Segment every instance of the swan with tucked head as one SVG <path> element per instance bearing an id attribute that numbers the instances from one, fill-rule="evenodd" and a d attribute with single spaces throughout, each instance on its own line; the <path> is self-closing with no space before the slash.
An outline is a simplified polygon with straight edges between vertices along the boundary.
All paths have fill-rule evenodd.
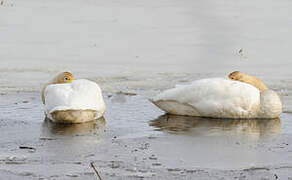
<path id="1" fill-rule="evenodd" d="M 229 79 L 219 78 L 214 78 L 197 80 L 188 85 L 184 85 L 176 86 L 175 88 L 167 90 L 159 94 L 152 99 L 149 100 L 155 104 L 155 105 L 167 113 L 176 115 L 197 116 L 201 117 L 224 118 L 240 119 L 263 118 L 271 119 L 279 116 L 282 111 L 282 106 L 281 101 L 277 93 L 272 90 L 270 90 L 257 78 L 237 71 L 229 74 Z"/>
<path id="2" fill-rule="evenodd" d="M 74 80 L 73 75 L 69 72 L 64 72 L 59 74 L 50 81 L 44 85 L 42 91 L 42 95 L 41 95 L 44 106 L 46 117 L 54 122 L 63 123 L 81 123 L 95 120 L 103 116 L 106 108 L 103 99 L 101 90 L 97 83 L 84 79 Z"/>
<path id="3" fill-rule="evenodd" d="M 45 104 L 45 95 L 44 95 L 46 87 L 49 85 L 54 84 L 58 84 L 69 83 L 73 81 L 74 79 L 73 75 L 71 74 L 73 73 L 67 72 L 63 72 L 61 73 L 60 73 L 56 76 L 50 81 L 44 85 L 42 89 L 42 93 L 41 95 L 43 104 Z"/>

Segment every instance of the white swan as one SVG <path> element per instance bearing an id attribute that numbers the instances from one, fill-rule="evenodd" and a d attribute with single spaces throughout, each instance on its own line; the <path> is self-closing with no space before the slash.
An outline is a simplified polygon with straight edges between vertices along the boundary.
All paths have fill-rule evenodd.
<path id="1" fill-rule="evenodd" d="M 238 81 L 220 78 L 213 78 L 209 79 L 204 79 L 195 81 L 189 85 L 178 86 L 172 89 L 167 90 L 157 95 L 157 96 L 150 100 L 157 106 L 164 111 L 170 114 L 205 117 L 222 118 L 247 119 L 254 118 L 277 118 L 282 111 L 282 105 L 279 96 L 273 91 L 268 89 L 261 92 L 255 87 L 249 84 Z"/>
<path id="2" fill-rule="evenodd" d="M 94 120 L 99 118 L 103 116 L 106 109 L 101 90 L 99 86 L 94 82 L 83 79 L 78 80 L 74 80 L 74 81 L 56 84 L 54 83 L 50 83 L 44 87 L 42 97 L 44 97 L 44 104 L 46 117 L 55 122 L 66 123 L 81 123 Z M 57 76 L 61 77 L 62 75 Z"/>

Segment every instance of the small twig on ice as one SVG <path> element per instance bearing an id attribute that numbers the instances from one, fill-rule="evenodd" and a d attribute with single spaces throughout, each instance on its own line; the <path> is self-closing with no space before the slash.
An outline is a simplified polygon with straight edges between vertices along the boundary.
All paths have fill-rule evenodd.
<path id="1" fill-rule="evenodd" d="M 91 167 L 92 167 L 99 178 L 101 180 L 102 180 L 102 179 L 99 173 L 94 165 L 94 163 L 92 162 L 90 163 Z"/>
<path id="2" fill-rule="evenodd" d="M 27 146 L 19 146 L 20 149 L 25 149 L 36 150 L 36 148 Z"/>

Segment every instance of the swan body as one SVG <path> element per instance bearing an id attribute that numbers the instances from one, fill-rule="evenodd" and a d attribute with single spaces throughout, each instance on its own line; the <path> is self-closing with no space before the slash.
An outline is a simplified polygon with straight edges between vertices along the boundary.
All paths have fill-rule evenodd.
<path id="1" fill-rule="evenodd" d="M 99 86 L 94 82 L 83 79 L 75 80 L 70 83 L 57 84 L 53 84 L 47 85 L 44 91 L 45 105 L 44 104 L 46 117 L 55 122 L 68 123 L 80 123 L 94 120 L 102 117 L 106 109 L 101 90 Z"/>
<path id="2" fill-rule="evenodd" d="M 192 82 L 190 85 L 182 85 L 165 91 L 159 94 L 151 100 L 154 104 L 164 111 L 170 114 L 181 115 L 205 117 L 220 118 L 246 119 L 257 118 L 277 118 L 282 111 L 282 105 L 279 96 L 273 91 L 268 89 L 262 92 L 252 85 L 238 81 L 220 78 L 212 78 L 208 79 L 203 79 Z"/>

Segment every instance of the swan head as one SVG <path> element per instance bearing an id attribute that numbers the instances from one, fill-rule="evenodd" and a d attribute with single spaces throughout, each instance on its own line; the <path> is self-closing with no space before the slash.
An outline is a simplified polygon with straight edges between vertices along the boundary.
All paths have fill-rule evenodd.
<path id="1" fill-rule="evenodd" d="M 235 72 L 230 73 L 228 77 L 229 77 L 230 80 L 240 81 L 241 82 L 249 84 L 255 87 L 261 91 L 259 92 L 262 92 L 268 89 L 266 85 L 260 80 L 257 77 L 248 75 L 238 71 L 233 71 Z"/>
<path id="2" fill-rule="evenodd" d="M 73 81 L 74 79 L 73 75 L 69 72 L 63 72 L 59 74 L 58 74 L 56 78 L 56 82 L 54 83 L 60 84 L 65 83 L 69 83 Z"/>
<path id="3" fill-rule="evenodd" d="M 231 73 L 228 75 L 228 78 L 231 80 L 241 81 L 244 82 L 245 77 L 244 79 L 245 75 L 245 74 L 238 71 L 235 71 Z"/>

